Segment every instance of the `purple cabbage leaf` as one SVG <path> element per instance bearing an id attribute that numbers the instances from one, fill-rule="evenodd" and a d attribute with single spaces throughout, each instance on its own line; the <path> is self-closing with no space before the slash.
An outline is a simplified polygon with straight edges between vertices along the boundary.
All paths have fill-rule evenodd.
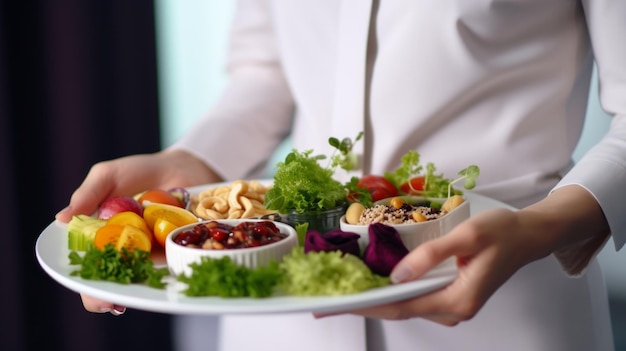
<path id="1" fill-rule="evenodd" d="M 389 276 L 396 264 L 405 256 L 410 252 L 402 241 L 399 234 L 395 228 L 381 223 L 369 224 L 368 232 L 369 242 L 364 251 L 362 259 L 373 272 L 382 276 Z"/>
<path id="2" fill-rule="evenodd" d="M 313 230 L 307 232 L 304 244 L 304 252 L 306 253 L 310 252 L 329 251 L 340 251 L 344 254 L 348 253 L 360 257 L 360 248 L 358 243 L 359 235 L 355 233 L 345 232 L 337 229 L 323 234 L 317 231 Z"/>

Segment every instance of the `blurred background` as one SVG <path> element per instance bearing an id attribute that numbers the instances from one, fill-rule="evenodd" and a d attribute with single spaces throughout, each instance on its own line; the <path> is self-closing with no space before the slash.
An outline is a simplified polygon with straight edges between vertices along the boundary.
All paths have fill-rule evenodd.
<path id="1" fill-rule="evenodd" d="M 121 318 L 88 313 L 83 308 L 78 295 L 64 288 L 47 276 L 39 266 L 34 255 L 34 244 L 39 234 L 54 218 L 55 213 L 67 204 L 72 193 L 95 162 L 130 154 L 154 152 L 170 144 L 186 131 L 196 119 L 207 111 L 216 98 L 225 80 L 223 62 L 234 2 L 214 0 L 94 1 L 18 1 L 0 0 L 0 191 L 5 197 L 0 203 L 0 221 L 5 227 L 0 264 L 5 271 L 0 296 L 2 305 L 0 343 L 2 350 L 162 350 L 173 350 L 170 315 L 130 310 Z M 626 263 L 626 253 L 616 253 L 610 241 L 599 256 L 604 269 L 609 292 L 617 351 L 626 350 L 626 285 L 622 268 Z M 595 79 L 588 105 L 588 118 L 581 141 L 574 155 L 575 160 L 607 130 L 610 118 L 600 109 Z"/>

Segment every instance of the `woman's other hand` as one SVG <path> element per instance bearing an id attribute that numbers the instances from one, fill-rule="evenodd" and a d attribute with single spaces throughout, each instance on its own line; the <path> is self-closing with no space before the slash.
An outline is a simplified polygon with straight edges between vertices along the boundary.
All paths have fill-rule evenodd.
<path id="1" fill-rule="evenodd" d="M 458 271 L 456 279 L 444 288 L 416 298 L 395 303 L 347 312 L 373 318 L 399 320 L 420 317 L 443 325 L 452 326 L 473 318 L 487 301 L 518 269 L 531 262 L 555 253 L 567 274 L 579 274 L 607 240 L 609 233 L 608 223 L 596 200 L 582 187 L 571 185 L 556 190 L 542 201 L 518 211 L 500 208 L 485 211 L 473 216 L 457 226 L 445 236 L 420 245 L 397 264 L 390 276 L 395 284 L 417 279 L 448 258 L 456 256 Z M 558 252 L 567 252 L 569 257 L 575 257 L 573 264 Z"/>

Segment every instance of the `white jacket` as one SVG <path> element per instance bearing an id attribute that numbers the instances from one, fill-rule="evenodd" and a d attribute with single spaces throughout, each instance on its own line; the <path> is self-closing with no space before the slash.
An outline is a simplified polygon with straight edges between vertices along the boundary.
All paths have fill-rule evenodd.
<path id="1" fill-rule="evenodd" d="M 397 167 L 408 149 L 418 150 L 424 163 L 431 161 L 450 178 L 470 163 L 482 168 L 477 192 L 519 207 L 540 199 L 556 186 L 575 183 L 583 185 L 595 195 L 608 218 L 617 250 L 626 242 L 626 216 L 622 214 L 626 197 L 626 45 L 626 1 L 504 0 L 482 1 L 382 0 L 373 7 L 371 0 L 252 0 L 240 1 L 234 21 L 228 67 L 232 79 L 217 104 L 174 148 L 184 148 L 202 158 L 227 180 L 255 176 L 281 141 L 290 133 L 294 147 L 328 153 L 327 137 L 352 137 L 365 130 L 365 140 L 357 145 L 364 173 L 380 173 Z M 420 321 L 370 323 L 385 340 L 389 350 L 402 350 L 402 344 L 425 350 L 448 350 L 440 345 L 463 345 L 464 349 L 607 350 L 599 345 L 610 343 L 596 326 L 607 327 L 605 292 L 590 288 L 602 283 L 595 261 L 585 276 L 579 279 L 564 278 L 553 257 L 527 266 L 500 289 L 476 319 L 455 328 L 444 328 Z M 598 66 L 602 107 L 615 116 L 609 134 L 572 169 L 571 155 L 581 133 L 594 58 Z M 342 350 L 361 349 L 365 344 L 363 337 L 336 336 L 353 343 Z M 312 329 L 332 325 L 332 320 L 315 321 L 302 315 Z M 558 308 L 539 308 L 543 301 L 563 308 L 561 316 L 552 316 Z M 572 320 L 586 318 L 601 324 L 576 326 Z M 566 302 L 559 294 L 566 294 L 573 299 Z M 299 324 L 284 322 L 292 329 Z M 510 305 L 529 304 L 522 309 Z M 282 316 L 273 321 L 290 321 Z M 268 324 L 255 318 L 252 323 Z"/>

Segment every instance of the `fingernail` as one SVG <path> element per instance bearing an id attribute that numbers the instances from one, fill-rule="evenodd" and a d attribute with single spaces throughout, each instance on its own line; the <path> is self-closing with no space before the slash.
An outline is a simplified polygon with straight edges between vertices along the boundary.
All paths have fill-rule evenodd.
<path id="1" fill-rule="evenodd" d="M 327 312 L 325 313 L 313 313 L 313 317 L 316 319 L 320 319 L 325 318 L 336 316 L 344 314 L 344 312 Z"/>
<path id="2" fill-rule="evenodd" d="M 110 313 L 115 316 L 118 316 L 124 314 L 126 310 L 126 308 L 118 306 L 111 310 Z"/>
<path id="3" fill-rule="evenodd" d="M 392 272 L 390 275 L 390 279 L 393 284 L 401 283 L 408 280 L 412 277 L 412 273 L 411 269 L 403 265 L 398 265 Z"/>
<path id="4" fill-rule="evenodd" d="M 70 210 L 70 206 L 68 206 L 64 208 L 57 213 L 55 217 L 56 217 L 60 216 L 58 215 L 65 212 L 69 210 Z"/>

